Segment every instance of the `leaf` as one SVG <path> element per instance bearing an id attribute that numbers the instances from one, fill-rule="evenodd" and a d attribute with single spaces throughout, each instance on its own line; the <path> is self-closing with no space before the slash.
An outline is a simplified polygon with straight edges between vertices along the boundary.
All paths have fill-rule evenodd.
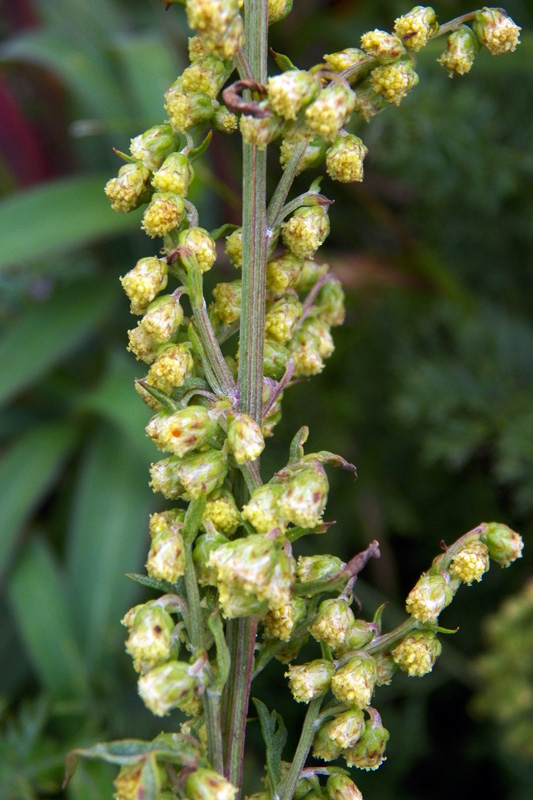
<path id="1" fill-rule="evenodd" d="M 92 332 L 109 312 L 114 298 L 114 292 L 111 286 L 102 282 L 81 281 L 72 286 L 60 287 L 47 302 L 34 305 L 16 320 L 0 339 L 0 404 L 4 403 L 14 395 L 34 383 L 52 366 L 78 347 Z"/>
<path id="2" fill-rule="evenodd" d="M 24 552 L 10 576 L 7 588 L 8 598 L 18 625 L 19 631 L 35 671 L 44 685 L 56 696 L 64 698 L 78 697 L 86 692 L 87 678 L 84 664 L 75 639 L 63 579 L 52 554 L 45 542 L 35 537 L 26 544 Z"/>
<path id="3" fill-rule="evenodd" d="M 67 563 L 69 588 L 73 614 L 76 621 L 76 630 L 84 658 L 90 671 L 98 667 L 105 643 L 122 636 L 122 630 L 118 622 L 134 599 L 136 587 L 124 578 L 124 573 L 137 571 L 148 546 L 148 514 L 153 503 L 152 494 L 148 486 L 147 464 L 126 438 L 115 428 L 107 424 L 99 424 L 93 431 L 83 457 L 77 485 L 68 541 Z"/>
<path id="4" fill-rule="evenodd" d="M 0 518 L 2 522 L 2 534 L 0 538 L 0 573 L 3 570 L 13 551 L 18 532 L 32 514 L 35 508 L 52 486 L 65 461 L 72 451 L 77 439 L 77 431 L 69 424 L 50 424 L 34 428 L 21 438 L 4 455 L 0 465 Z"/>
<path id="5" fill-rule="evenodd" d="M 110 177 L 107 173 L 56 180 L 10 196 L 0 202 L 0 237 L 2 244 L 0 251 L 0 270 L 54 253 L 84 246 L 88 243 L 104 237 L 121 234 L 139 227 L 140 211 L 124 214 L 113 211 L 103 191 L 106 182 Z"/>
<path id="6" fill-rule="evenodd" d="M 271 795 L 276 797 L 281 773 L 281 757 L 287 738 L 287 731 L 282 717 L 276 710 L 269 713 L 268 709 L 264 703 L 258 699 L 252 698 L 258 714 L 263 737 L 266 747 L 266 763 Z"/>

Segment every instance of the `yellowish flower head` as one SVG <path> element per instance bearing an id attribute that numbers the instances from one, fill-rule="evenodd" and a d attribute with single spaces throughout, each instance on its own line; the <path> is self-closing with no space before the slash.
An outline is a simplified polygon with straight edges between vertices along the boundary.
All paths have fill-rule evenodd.
<path id="1" fill-rule="evenodd" d="M 364 708 L 369 705 L 373 694 L 377 676 L 377 671 L 374 659 L 366 655 L 355 656 L 336 672 L 332 679 L 331 689 L 335 697 L 340 701 L 357 708 Z"/>
<path id="2" fill-rule="evenodd" d="M 463 548 L 459 552 L 453 559 L 450 566 L 450 573 L 453 578 L 457 578 L 468 585 L 474 581 L 479 582 L 490 567 L 489 551 L 487 546 L 478 540 L 469 543 Z"/>
<path id="3" fill-rule="evenodd" d="M 405 49 L 400 38 L 396 35 L 380 30 L 376 29 L 366 33 L 361 37 L 361 46 L 367 54 L 386 62 L 392 60 L 405 53 Z"/>
<path id="4" fill-rule="evenodd" d="M 485 7 L 476 13 L 473 29 L 481 44 L 493 55 L 500 55 L 513 52 L 520 42 L 520 29 L 502 8 L 489 8 Z"/>
<path id="5" fill-rule="evenodd" d="M 431 631 L 415 631 L 404 639 L 397 647 L 392 650 L 392 657 L 397 665 L 410 676 L 421 676 L 431 672 L 437 658 L 441 652 L 442 646 L 435 633 Z"/>
<path id="6" fill-rule="evenodd" d="M 351 134 L 337 137 L 326 153 L 326 168 L 329 176 L 334 180 L 347 183 L 356 181 L 361 182 L 363 179 L 363 162 L 368 152 L 368 150 L 360 138 Z"/>
<path id="7" fill-rule="evenodd" d="M 416 6 L 408 13 L 400 17 L 395 20 L 394 28 L 396 33 L 402 40 L 406 48 L 418 51 L 427 44 L 428 40 L 438 32 L 439 27 L 434 9 L 430 7 Z"/>
<path id="8" fill-rule="evenodd" d="M 337 84 L 322 89 L 316 100 L 307 107 L 305 114 L 308 127 L 327 141 L 333 141 L 354 110 L 355 106 L 355 94 L 347 85 Z"/>
<path id="9" fill-rule="evenodd" d="M 169 395 L 171 394 L 174 389 L 182 385 L 193 366 L 193 360 L 189 350 L 185 344 L 173 344 L 165 347 L 151 366 L 147 378 L 147 383 Z"/>
<path id="10" fill-rule="evenodd" d="M 154 194 L 150 203 L 144 213 L 141 227 L 152 238 L 164 236 L 179 226 L 184 216 L 185 209 L 182 197 L 176 194 L 165 192 Z"/>
<path id="11" fill-rule="evenodd" d="M 166 287 L 168 278 L 167 262 L 154 257 L 147 257 L 139 260 L 133 269 L 120 279 L 123 288 L 131 303 L 131 313 L 136 314 L 143 314 L 153 299 Z"/>
<path id="12" fill-rule="evenodd" d="M 380 66 L 373 69 L 370 75 L 370 79 L 371 85 L 375 92 L 380 95 L 388 102 L 392 104 L 399 105 L 402 99 L 418 84 L 419 78 L 410 59 L 404 59 L 397 62 Z"/>

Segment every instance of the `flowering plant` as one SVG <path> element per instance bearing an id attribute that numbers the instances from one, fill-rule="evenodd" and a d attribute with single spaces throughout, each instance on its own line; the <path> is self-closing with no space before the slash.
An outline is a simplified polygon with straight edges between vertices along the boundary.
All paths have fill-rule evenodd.
<path id="1" fill-rule="evenodd" d="M 299 538 L 329 531 L 324 516 L 329 488 L 327 469 L 337 466 L 355 475 L 355 466 L 330 451 L 304 452 L 309 430 L 303 426 L 291 440 L 287 465 L 263 482 L 258 460 L 280 417 L 283 394 L 294 382 L 320 373 L 333 350 L 332 328 L 343 323 L 343 287 L 316 255 L 330 231 L 329 202 L 315 177 L 306 192 L 288 201 L 295 175 L 324 166 L 329 179 L 345 182 L 361 181 L 367 147 L 349 128 L 353 114 L 369 122 L 389 105 L 398 105 L 417 84 L 416 55 L 432 38 L 447 36 L 447 48 L 438 61 L 451 75 L 469 72 L 482 46 L 496 56 L 516 49 L 520 29 L 502 9 L 485 8 L 440 25 L 433 8 L 417 6 L 394 22 L 394 32 L 375 30 L 361 36 L 361 48 L 347 47 L 308 69 L 298 69 L 286 55 L 273 54 L 279 73 L 267 77 L 268 25 L 283 19 L 291 10 L 292 0 L 185 0 L 187 19 L 195 34 L 189 41 L 189 65 L 165 93 L 166 119 L 133 139 L 123 167 L 104 187 L 114 209 L 123 213 L 145 205 L 141 227 L 161 249 L 142 259 L 120 279 L 139 323 L 129 331 L 129 349 L 148 369 L 135 388 L 154 413 L 145 431 L 164 456 L 151 466 L 151 487 L 169 501 L 170 508 L 150 517 L 146 575 L 129 576 L 160 595 L 127 611 L 123 621 L 143 703 L 158 717 L 178 709 L 186 718 L 175 733 L 162 733 L 149 743 L 132 739 L 72 752 L 67 770 L 70 776 L 79 756 L 100 757 L 121 766 L 115 783 L 117 800 L 168 800 L 175 798 L 230 800 L 242 793 L 246 725 L 252 681 L 274 658 L 287 665 L 286 677 L 294 700 L 309 705 L 295 754 L 283 761 L 286 731 L 281 715 L 254 700 L 266 747 L 264 789 L 255 798 L 361 798 L 361 794 L 345 766 L 328 765 L 341 757 L 346 767 L 375 771 L 384 760 L 389 734 L 372 702 L 378 686 L 390 683 L 397 669 L 418 677 L 431 671 L 441 651 L 439 616 L 462 584 L 481 580 L 491 560 L 506 567 L 521 555 L 522 541 L 516 533 L 500 523 L 480 523 L 437 557 L 406 598 L 407 620 L 391 631 L 383 631 L 381 607 L 369 621 L 354 614 L 354 583 L 369 559 L 380 557 L 377 541 L 345 563 L 333 555 L 297 556 Z M 239 128 L 243 143 L 242 224 L 205 231 L 188 193 L 195 165 L 216 133 L 232 134 Z M 203 277 L 222 256 L 222 247 L 241 277 L 215 285 L 209 304 L 204 296 Z M 266 147 L 279 144 L 282 175 L 267 205 L 266 198 Z M 301 663 L 300 652 L 310 638 L 316 642 L 316 659 Z M 326 766 L 305 766 L 310 753 Z"/>

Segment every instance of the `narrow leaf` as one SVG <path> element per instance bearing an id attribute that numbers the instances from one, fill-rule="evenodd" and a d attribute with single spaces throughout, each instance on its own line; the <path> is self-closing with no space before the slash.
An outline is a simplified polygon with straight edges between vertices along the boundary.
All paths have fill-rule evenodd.
<path id="1" fill-rule="evenodd" d="M 287 738 L 287 731 L 283 719 L 280 714 L 276 711 L 269 712 L 265 704 L 260 700 L 253 698 L 254 703 L 258 714 L 263 737 L 266 747 L 266 763 L 271 795 L 276 796 L 281 774 L 281 757 Z"/>

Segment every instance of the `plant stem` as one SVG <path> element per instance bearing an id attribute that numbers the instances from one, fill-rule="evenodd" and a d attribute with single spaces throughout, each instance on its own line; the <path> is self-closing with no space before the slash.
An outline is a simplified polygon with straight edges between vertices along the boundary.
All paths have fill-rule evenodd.
<path id="1" fill-rule="evenodd" d="M 323 697 L 318 697 L 310 702 L 295 755 L 288 773 L 282 787 L 281 800 L 291 800 L 294 794 L 295 788 L 306 760 L 315 735 L 319 713 Z"/>

